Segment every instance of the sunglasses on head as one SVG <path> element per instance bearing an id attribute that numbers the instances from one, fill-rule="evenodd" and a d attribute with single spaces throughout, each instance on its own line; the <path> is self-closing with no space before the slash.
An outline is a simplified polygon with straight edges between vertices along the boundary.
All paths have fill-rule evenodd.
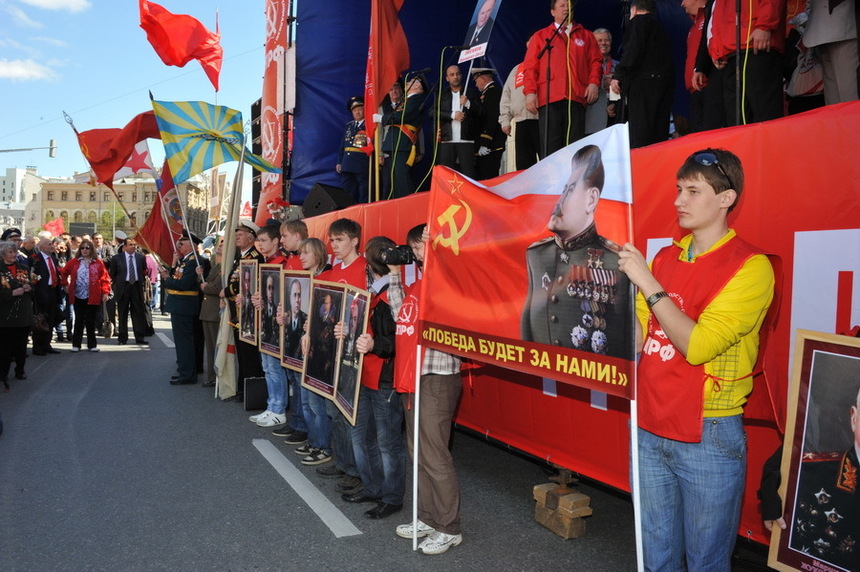
<path id="1" fill-rule="evenodd" d="M 701 152 L 696 154 L 692 157 L 695 162 L 701 165 L 710 167 L 713 166 L 717 168 L 727 181 L 730 189 L 736 189 L 736 188 L 732 180 L 722 166 L 714 153 L 708 152 Z"/>

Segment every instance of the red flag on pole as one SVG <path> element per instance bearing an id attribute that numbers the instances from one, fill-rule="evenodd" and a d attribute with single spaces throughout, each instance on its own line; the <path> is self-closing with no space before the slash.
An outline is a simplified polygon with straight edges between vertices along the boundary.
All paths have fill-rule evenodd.
<path id="1" fill-rule="evenodd" d="M 386 94 L 402 72 L 409 67 L 410 57 L 406 35 L 399 20 L 398 13 L 405 0 L 372 0 L 369 46 L 366 73 L 365 101 L 367 133 L 372 137 L 376 127 L 372 120 L 372 115 L 378 108 Z"/>
<path id="2" fill-rule="evenodd" d="M 61 216 L 51 221 L 44 223 L 43 226 L 44 230 L 49 232 L 55 237 L 59 236 L 65 232 L 64 220 Z"/>
<path id="3" fill-rule="evenodd" d="M 164 63 L 171 66 L 183 67 L 193 59 L 197 59 L 217 92 L 219 88 L 219 77 L 223 59 L 223 55 L 217 23 L 215 33 L 211 32 L 198 20 L 188 15 L 171 13 L 158 4 L 144 0 L 139 0 L 140 18 L 140 27 L 146 32 L 148 40 Z"/>
<path id="4" fill-rule="evenodd" d="M 181 222 L 177 222 L 173 219 L 169 206 L 166 207 L 169 195 L 175 195 L 174 183 L 166 160 L 161 173 L 161 185 L 149 216 L 136 235 L 136 239 L 147 248 L 158 255 L 165 261 L 169 263 L 172 259 L 175 239 L 181 234 Z M 173 233 L 172 229 L 177 229 Z"/>
<path id="5" fill-rule="evenodd" d="M 97 129 L 76 133 L 81 150 L 91 166 L 97 180 L 112 189 L 113 177 L 126 163 L 134 150 L 137 143 L 148 138 L 160 139 L 160 134 L 153 111 L 148 111 L 137 116 L 123 128 Z"/>

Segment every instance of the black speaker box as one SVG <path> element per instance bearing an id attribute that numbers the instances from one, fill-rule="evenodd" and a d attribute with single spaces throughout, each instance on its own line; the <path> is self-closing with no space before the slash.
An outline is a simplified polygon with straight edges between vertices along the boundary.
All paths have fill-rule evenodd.
<path id="1" fill-rule="evenodd" d="M 343 189 L 322 183 L 316 183 L 310 190 L 303 204 L 304 217 L 310 217 L 324 214 L 351 206 L 356 204 L 356 201 L 346 192 Z"/>

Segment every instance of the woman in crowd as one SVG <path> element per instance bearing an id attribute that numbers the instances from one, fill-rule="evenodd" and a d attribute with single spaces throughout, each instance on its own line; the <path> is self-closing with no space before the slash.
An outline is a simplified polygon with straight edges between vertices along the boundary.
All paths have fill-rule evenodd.
<path id="1" fill-rule="evenodd" d="M 323 272 L 331 269 L 331 265 L 328 262 L 328 258 L 325 245 L 322 241 L 316 238 L 307 238 L 300 242 L 298 250 L 301 263 L 304 270 L 312 272 L 314 277 Z"/>
<path id="2" fill-rule="evenodd" d="M 71 339 L 72 327 L 72 315 L 71 306 L 68 301 L 66 294 L 62 292 L 59 305 L 62 320 L 55 326 L 56 340 L 60 342 Z M 61 238 L 58 237 L 53 239 L 59 269 L 61 269 L 67 264 L 71 257 L 67 243 Z"/>
<path id="3" fill-rule="evenodd" d="M 205 359 L 207 380 L 201 385 L 204 387 L 214 387 L 216 380 L 216 374 L 214 366 L 215 353 L 220 319 L 220 293 L 223 289 L 221 273 L 221 266 L 223 246 L 223 238 L 219 238 L 214 253 L 213 263 L 208 274 L 200 285 L 200 290 L 204 294 L 199 317 L 203 328 L 205 348 Z M 198 266 L 195 271 L 203 279 L 204 267 Z"/>
<path id="4" fill-rule="evenodd" d="M 74 307 L 75 321 L 72 339 L 72 352 L 80 351 L 84 329 L 86 328 L 88 349 L 92 352 L 98 352 L 95 328 L 96 313 L 103 302 L 108 300 L 111 291 L 110 280 L 104 264 L 96 255 L 95 247 L 92 241 L 84 238 L 77 251 L 76 257 L 69 261 L 62 270 L 63 282 L 66 286 L 68 301 Z"/>
<path id="5" fill-rule="evenodd" d="M 0 244 L 0 314 L 0 374 L 5 390 L 9 389 L 8 378 L 9 366 L 15 361 L 15 378 L 21 380 L 26 379 L 25 368 L 29 331 L 33 323 L 33 298 L 32 285 L 36 278 L 28 267 L 17 260 L 18 249 L 15 243 L 3 240 Z"/>

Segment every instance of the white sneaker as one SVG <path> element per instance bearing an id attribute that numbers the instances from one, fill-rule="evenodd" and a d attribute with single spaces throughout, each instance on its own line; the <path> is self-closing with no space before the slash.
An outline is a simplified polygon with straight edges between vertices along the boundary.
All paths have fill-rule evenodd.
<path id="1" fill-rule="evenodd" d="M 441 554 L 447 551 L 450 547 L 459 545 L 462 541 L 462 534 L 451 535 L 437 531 L 430 534 L 422 543 L 418 545 L 418 550 L 425 554 L 432 555 Z"/>
<path id="2" fill-rule="evenodd" d="M 99 352 L 101 348 L 95 347 L 89 349 L 90 352 Z"/>
<path id="3" fill-rule="evenodd" d="M 78 347 L 72 347 L 70 351 L 73 353 L 79 352 L 80 350 L 80 348 Z"/>
<path id="4" fill-rule="evenodd" d="M 261 413 L 249 416 L 248 420 L 254 423 L 255 423 L 262 418 L 268 414 L 271 413 L 269 410 L 266 410 L 262 412 Z"/>
<path id="5" fill-rule="evenodd" d="M 408 523 L 397 526 L 395 533 L 401 537 L 411 539 L 413 536 L 413 523 Z M 420 538 L 428 536 L 432 533 L 436 532 L 434 528 L 426 524 L 418 518 L 417 523 L 417 537 Z"/>
<path id="6" fill-rule="evenodd" d="M 269 411 L 267 416 L 261 418 L 255 423 L 261 427 L 273 427 L 278 425 L 282 425 L 286 423 L 286 414 L 276 414 L 273 412 Z"/>

